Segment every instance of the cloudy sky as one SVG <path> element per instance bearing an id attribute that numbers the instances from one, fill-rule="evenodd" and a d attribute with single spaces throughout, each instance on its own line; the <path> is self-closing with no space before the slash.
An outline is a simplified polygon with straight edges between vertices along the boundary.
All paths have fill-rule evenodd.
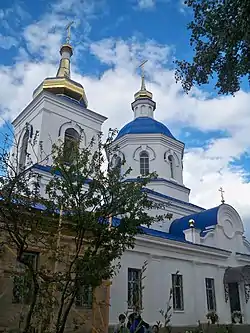
<path id="1" fill-rule="evenodd" d="M 249 87 L 243 86 L 241 91 L 234 96 L 218 96 L 210 85 L 195 89 L 188 95 L 184 94 L 180 85 L 175 83 L 173 59 L 191 59 L 192 53 L 189 43 L 186 26 L 193 14 L 185 8 L 182 0 L 71 0 L 1 0 L 0 9 L 0 100 L 1 132 L 5 129 L 4 121 L 11 121 L 31 100 L 33 91 L 45 77 L 55 75 L 59 59 L 59 50 L 61 42 L 65 39 L 65 27 L 69 21 L 74 20 L 74 26 L 72 30 L 72 43 L 74 47 L 72 78 L 84 85 L 89 103 L 89 108 L 108 117 L 104 131 L 110 127 L 118 129 L 133 118 L 130 104 L 133 100 L 133 94 L 138 90 L 140 83 L 139 73 L 137 67 L 141 60 L 148 59 L 146 70 L 148 89 L 153 92 L 157 107 L 155 114 L 156 119 L 164 122 L 175 136 L 186 144 L 186 151 L 184 159 L 184 175 L 185 185 L 191 188 L 191 201 L 206 208 L 220 204 L 219 186 L 224 186 L 226 202 L 234 206 L 239 212 L 244 221 L 246 231 L 250 236 L 250 160 L 249 156 L 250 140 L 250 94 Z"/>

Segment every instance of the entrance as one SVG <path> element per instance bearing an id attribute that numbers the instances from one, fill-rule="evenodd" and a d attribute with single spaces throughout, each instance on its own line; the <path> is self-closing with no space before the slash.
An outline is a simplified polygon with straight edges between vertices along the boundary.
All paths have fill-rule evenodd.
<path id="1" fill-rule="evenodd" d="M 228 286 L 229 296 L 231 312 L 232 314 L 235 311 L 241 311 L 240 299 L 239 290 L 239 286 L 237 282 L 235 283 L 229 283 Z M 233 322 L 234 324 L 234 319 Z"/>

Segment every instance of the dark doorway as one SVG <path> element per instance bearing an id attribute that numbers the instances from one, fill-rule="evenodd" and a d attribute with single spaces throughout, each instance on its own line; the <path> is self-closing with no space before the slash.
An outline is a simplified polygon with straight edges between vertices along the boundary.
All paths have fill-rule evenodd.
<path id="1" fill-rule="evenodd" d="M 233 313 L 235 311 L 241 311 L 240 299 L 239 292 L 239 287 L 238 283 L 229 283 L 228 285 L 229 291 L 229 295 L 230 303 L 231 313 Z"/>

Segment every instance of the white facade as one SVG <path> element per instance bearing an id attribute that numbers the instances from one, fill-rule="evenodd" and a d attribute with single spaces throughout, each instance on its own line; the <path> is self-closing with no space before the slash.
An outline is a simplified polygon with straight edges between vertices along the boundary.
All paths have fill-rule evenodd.
<path id="1" fill-rule="evenodd" d="M 172 300 L 172 317 L 171 322 L 172 326 L 196 325 L 198 321 L 207 322 L 206 314 L 214 309 L 218 314 L 220 323 L 232 323 L 231 312 L 239 309 L 243 315 L 243 322 L 250 323 L 250 314 L 249 289 L 250 277 L 241 273 L 237 279 L 233 269 L 230 270 L 230 279 L 225 273 L 228 267 L 242 269 L 250 264 L 250 244 L 245 240 L 243 224 L 237 212 L 230 206 L 225 203 L 208 211 L 189 202 L 189 195 L 190 191 L 183 183 L 183 162 L 184 144 L 174 138 L 168 129 L 162 130 L 160 125 L 154 121 L 152 103 L 152 95 L 147 98 L 137 98 L 132 105 L 134 113 L 134 120 L 125 126 L 119 133 L 115 143 L 119 149 L 119 155 L 126 161 L 121 172 L 129 167 L 133 170 L 130 176 L 133 180 L 140 175 L 143 164 L 140 160 L 140 154 L 145 151 L 148 155 L 149 172 L 156 172 L 159 177 L 148 185 L 150 199 L 162 204 L 163 209 L 159 213 L 169 212 L 173 214 L 171 221 L 167 220 L 161 224 L 157 223 L 146 230 L 146 235 L 137 237 L 136 245 L 133 250 L 126 251 L 121 260 L 121 269 L 112 281 L 111 292 L 110 325 L 116 324 L 119 313 L 133 310 L 129 305 L 129 286 L 131 286 L 131 271 L 140 270 L 146 260 L 148 264 L 143 281 L 142 314 L 144 320 L 152 325 L 163 319 L 159 312 L 160 308 L 165 310 L 171 288 L 175 289 L 172 282 L 172 275 L 178 271 L 178 275 L 182 277 L 182 305 L 179 309 Z M 213 309 L 208 302 L 207 297 L 206 279 L 213 282 Z M 238 289 L 238 299 L 235 295 L 230 301 L 230 295 Z M 228 285 L 229 280 L 237 283 Z M 172 298 L 176 298 L 175 291 Z M 170 162 L 173 162 L 171 171 Z"/>
<path id="2" fill-rule="evenodd" d="M 250 245 L 242 238 L 243 228 L 239 218 L 227 220 L 227 211 L 232 212 L 231 206 L 223 205 L 219 223 L 212 232 L 202 239 L 202 246 L 198 240 L 196 244 L 187 243 L 160 237 L 154 237 L 150 235 L 138 237 L 135 249 L 126 252 L 122 258 L 120 271 L 113 281 L 111 289 L 110 323 L 114 324 L 117 320 L 117 315 L 128 310 L 127 302 L 128 284 L 128 268 L 140 269 L 146 260 L 148 264 L 144 280 L 143 305 L 143 318 L 151 324 L 163 319 L 159 313 L 159 309 L 165 309 L 172 283 L 172 275 L 178 270 L 183 280 L 183 300 L 184 306 L 183 310 L 173 310 L 172 325 L 176 326 L 189 325 L 196 325 L 198 320 L 206 322 L 206 314 L 208 313 L 206 293 L 205 278 L 214 278 L 215 287 L 216 309 L 221 323 L 231 323 L 230 299 L 226 301 L 225 288 L 223 281 L 226 268 L 246 265 L 250 265 Z M 239 284 L 240 301 L 245 323 L 250 323 L 250 303 L 246 302 L 244 283 Z M 235 226 L 228 233 L 227 223 Z M 216 238 L 216 246 L 210 239 Z"/>
<path id="3" fill-rule="evenodd" d="M 221 323 L 231 323 L 230 291 L 228 296 L 228 284 L 224 284 L 225 271 L 229 267 L 243 267 L 250 264 L 250 244 L 245 240 L 243 224 L 237 212 L 229 205 L 223 204 L 210 210 L 206 210 L 189 202 L 190 189 L 186 188 L 183 182 L 183 162 L 184 144 L 174 138 L 168 129 L 153 118 L 156 105 L 147 89 L 142 84 L 142 88 L 135 96 L 135 100 L 132 104 L 135 119 L 120 131 L 115 142 L 119 148 L 118 157 L 126 160 L 120 172 L 132 166 L 130 178 L 134 179 L 143 172 L 156 172 L 158 176 L 148 186 L 148 194 L 151 199 L 161 204 L 162 208 L 157 214 L 169 212 L 173 214 L 172 219 L 153 225 L 143 236 L 137 237 L 135 249 L 124 252 L 121 262 L 121 269 L 112 282 L 111 291 L 110 324 L 116 324 L 120 313 L 133 310 L 128 308 L 128 269 L 140 270 L 146 260 L 148 264 L 144 280 L 143 305 L 143 319 L 151 324 L 162 319 L 158 311 L 165 308 L 172 282 L 172 276 L 177 270 L 182 277 L 182 309 L 173 309 L 172 325 L 195 325 L 198 320 L 205 321 L 208 310 L 205 278 L 213 279 L 216 308 Z M 71 127 L 84 137 L 83 144 L 87 145 L 101 131 L 101 127 L 106 118 L 69 99 L 46 91 L 41 91 L 13 122 L 18 151 L 14 149 L 20 160 L 25 134 L 28 134 L 27 150 L 33 162 L 40 162 L 40 173 L 42 177 L 42 186 L 48 181 L 48 175 L 45 168 L 51 164 L 51 153 L 52 144 L 64 139 L 65 131 Z M 243 312 L 243 322 L 250 323 L 250 304 L 247 285 L 250 281 L 242 272 L 242 279 L 238 281 L 239 289 L 239 303 L 237 307 Z M 36 134 L 38 143 L 33 150 L 30 143 Z"/>

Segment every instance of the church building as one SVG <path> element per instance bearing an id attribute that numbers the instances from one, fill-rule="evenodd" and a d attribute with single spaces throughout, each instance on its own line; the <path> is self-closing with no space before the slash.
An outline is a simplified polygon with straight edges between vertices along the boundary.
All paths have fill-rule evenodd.
<path id="1" fill-rule="evenodd" d="M 137 290 L 140 283 L 140 272 L 146 260 L 147 267 L 143 281 L 142 310 L 143 319 L 151 325 L 163 319 L 158 310 L 165 309 L 172 289 L 172 315 L 171 322 L 172 326 L 196 325 L 197 321 L 207 322 L 206 315 L 210 312 L 217 312 L 220 323 L 232 323 L 232 313 L 239 310 L 242 315 L 242 323 L 250 323 L 250 244 L 244 236 L 243 222 L 236 210 L 222 199 L 221 205 L 205 209 L 189 202 L 190 189 L 185 186 L 183 179 L 183 167 L 184 143 L 178 140 L 166 125 L 156 120 L 157 112 L 156 103 L 153 98 L 153 94 L 146 89 L 144 75 L 142 75 L 141 89 L 134 96 L 134 100 L 131 105 L 131 116 L 133 120 L 120 129 L 114 143 L 119 147 L 119 151 L 110 159 L 113 164 L 122 160 L 121 172 L 131 167 L 132 171 L 128 180 L 135 181 L 138 176 L 156 172 L 158 177 L 152 180 L 145 190 L 149 198 L 161 206 L 158 214 L 171 213 L 173 218 L 155 224 L 148 228 L 144 227 L 145 233 L 136 238 L 135 248 L 125 252 L 121 260 L 121 268 L 112 282 L 110 293 L 109 324 L 117 324 L 119 314 L 132 311 L 133 295 Z M 83 86 L 70 78 L 70 58 L 73 52 L 70 43 L 61 46 L 61 60 L 57 75 L 52 78 L 47 78 L 35 89 L 32 101 L 16 118 L 13 123 L 16 138 L 22 148 L 18 153 L 20 166 L 25 165 L 28 151 L 32 160 L 40 159 L 40 164 L 35 166 L 42 176 L 41 183 L 42 192 L 48 179 L 51 162 L 50 152 L 53 143 L 60 139 L 65 141 L 84 137 L 83 144 L 87 145 L 102 129 L 102 124 L 108 119 L 97 111 L 92 111 L 87 108 L 87 99 Z M 39 144 L 35 151 L 30 147 L 29 142 L 37 132 Z M 151 214 L 157 214 L 152 210 Z"/>

